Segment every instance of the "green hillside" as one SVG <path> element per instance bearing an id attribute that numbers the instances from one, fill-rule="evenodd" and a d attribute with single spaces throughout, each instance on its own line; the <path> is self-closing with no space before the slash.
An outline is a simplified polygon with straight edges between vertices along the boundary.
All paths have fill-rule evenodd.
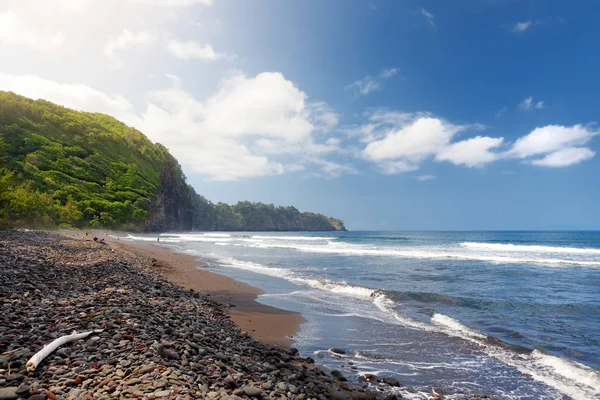
<path id="1" fill-rule="evenodd" d="M 49 227 L 60 226 L 138 229 L 155 231 L 178 230 L 330 230 L 343 229 L 343 222 L 313 213 L 301 213 L 293 207 L 277 207 L 260 203 L 241 202 L 233 206 L 221 203 L 213 204 L 198 194 L 187 182 L 179 164 L 162 145 L 153 143 L 142 133 L 104 114 L 75 111 L 43 100 L 33 100 L 8 92 L 0 92 L 0 167 L 0 219 L 7 225 Z"/>

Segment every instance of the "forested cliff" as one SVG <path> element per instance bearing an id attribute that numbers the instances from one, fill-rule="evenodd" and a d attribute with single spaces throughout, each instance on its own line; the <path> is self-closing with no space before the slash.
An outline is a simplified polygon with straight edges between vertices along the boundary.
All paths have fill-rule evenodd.
<path id="1" fill-rule="evenodd" d="M 142 133 L 104 114 L 75 111 L 44 100 L 33 100 L 8 92 L 0 92 L 0 225 L 52 227 L 56 226 L 95 227 L 152 231 L 229 230 L 325 231 L 345 230 L 342 221 L 319 214 L 302 212 L 293 207 L 278 207 L 261 203 L 240 202 L 232 206 L 222 203 L 214 204 L 201 196 L 188 184 L 179 164 L 163 145 L 153 143 Z"/>

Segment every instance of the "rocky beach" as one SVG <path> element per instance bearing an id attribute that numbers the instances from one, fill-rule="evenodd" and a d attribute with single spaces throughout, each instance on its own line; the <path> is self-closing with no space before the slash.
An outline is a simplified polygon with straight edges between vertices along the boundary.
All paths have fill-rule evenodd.
<path id="1" fill-rule="evenodd" d="M 361 382 L 350 383 L 339 371 L 330 371 L 315 365 L 310 357 L 302 358 L 295 349 L 260 343 L 236 325 L 228 315 L 229 305 L 213 301 L 206 294 L 178 286 L 164 279 L 156 259 L 143 257 L 115 246 L 52 233 L 0 231 L 0 399 L 80 399 L 137 398 L 192 399 L 199 398 L 222 399 L 258 398 L 271 399 L 393 399 L 401 395 L 393 393 L 399 384 L 396 380 L 367 375 Z M 86 338 L 61 346 L 41 362 L 33 372 L 27 372 L 27 360 L 51 341 L 74 332 L 93 332 Z M 446 398 L 467 398 L 462 395 L 453 395 Z"/>

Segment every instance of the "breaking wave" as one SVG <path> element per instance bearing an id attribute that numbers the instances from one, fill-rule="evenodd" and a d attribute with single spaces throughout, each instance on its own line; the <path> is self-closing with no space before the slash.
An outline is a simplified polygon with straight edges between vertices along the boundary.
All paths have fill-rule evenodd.
<path id="1" fill-rule="evenodd" d="M 547 253 L 581 254 L 593 254 L 600 255 L 600 249 L 592 248 L 560 247 L 532 245 L 520 245 L 496 243 L 466 242 L 464 242 L 459 244 L 459 246 L 466 248 L 489 251 L 514 252 L 524 252 Z"/>
<path id="2" fill-rule="evenodd" d="M 537 254 L 510 256 L 486 252 L 475 253 L 467 251 L 455 251 L 461 248 L 415 248 L 409 249 L 387 248 L 377 248 L 343 243 L 329 242 L 324 245 L 312 245 L 289 243 L 259 243 L 245 245 L 249 247 L 268 248 L 287 248 L 305 252 L 354 256 L 371 256 L 425 259 L 442 259 L 473 261 L 480 261 L 499 264 L 536 264 L 557 266 L 566 265 L 600 267 L 600 259 L 586 260 L 570 258 L 564 258 L 544 257 Z"/>

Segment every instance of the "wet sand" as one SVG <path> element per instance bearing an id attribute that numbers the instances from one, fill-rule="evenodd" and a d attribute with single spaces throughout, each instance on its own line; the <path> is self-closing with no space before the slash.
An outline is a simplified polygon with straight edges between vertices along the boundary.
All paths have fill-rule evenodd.
<path id="1" fill-rule="evenodd" d="M 257 303 L 256 299 L 263 291 L 250 285 L 237 281 L 232 278 L 197 268 L 203 265 L 196 257 L 174 252 L 169 249 L 153 245 L 149 245 L 120 240 L 109 237 L 106 242 L 115 249 L 132 253 L 137 256 L 155 260 L 154 265 L 164 278 L 177 285 L 202 293 L 210 295 L 213 300 L 232 305 L 229 309 L 229 314 L 232 320 L 242 329 L 255 339 L 263 343 L 290 346 L 293 342 L 292 337 L 298 332 L 304 320 L 300 314 Z"/>

